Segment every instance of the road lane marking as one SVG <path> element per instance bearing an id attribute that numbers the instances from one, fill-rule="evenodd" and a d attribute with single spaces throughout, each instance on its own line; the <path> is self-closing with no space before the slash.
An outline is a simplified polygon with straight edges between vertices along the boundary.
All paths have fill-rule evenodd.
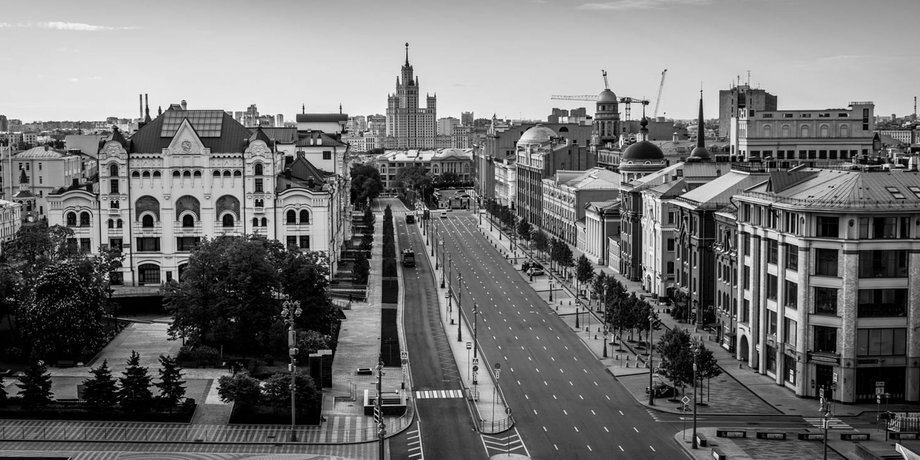
<path id="1" fill-rule="evenodd" d="M 577 427 L 578 426 L 574 426 L 574 430 L 577 432 L 580 432 Z"/>
<path id="2" fill-rule="evenodd" d="M 584 400 L 583 396 L 579 394 L 579 398 L 582 400 Z"/>
<path id="3" fill-rule="evenodd" d="M 595 381 L 593 381 L 593 382 L 595 386 L 599 386 L 597 382 Z"/>
<path id="4" fill-rule="evenodd" d="M 626 415 L 622 412 L 622 410 L 617 411 L 619 412 L 621 416 L 622 416 Z"/>
<path id="5" fill-rule="evenodd" d="M 608 428 L 606 426 L 602 427 L 604 428 L 605 432 L 609 433 L 610 432 Z"/>
<path id="6" fill-rule="evenodd" d="M 555 401 L 556 400 L 558 399 L 555 394 L 552 395 Z"/>
<path id="7" fill-rule="evenodd" d="M 544 432 L 548 432 L 548 431 L 545 426 L 542 426 L 542 427 L 544 431 Z"/>
<path id="8" fill-rule="evenodd" d="M 573 382 L 570 380 L 569 379 L 570 386 L 574 386 Z"/>
<path id="9" fill-rule="evenodd" d="M 596 414 L 594 410 L 592 410 L 594 409 L 590 410 L 593 416 L 594 414 L 596 417 Z"/>
<path id="10" fill-rule="evenodd" d="M 656 452 L 656 450 L 650 445 L 649 444 L 650 449 L 654 452 Z"/>
<path id="11" fill-rule="evenodd" d="M 568 415 L 567 411 L 564 409 L 563 408 L 563 413 L 566 415 Z"/>
<path id="12" fill-rule="evenodd" d="M 544 380 L 543 382 L 545 386 L 548 386 L 548 383 Z"/>
<path id="13" fill-rule="evenodd" d="M 625 451 L 621 445 L 618 445 L 618 446 L 621 451 L 621 452 L 625 452 Z"/>
<path id="14" fill-rule="evenodd" d="M 637 433 L 640 431 L 635 427 L 633 427 L 634 431 Z"/>
<path id="15" fill-rule="evenodd" d="M 534 415 L 538 415 L 538 413 L 536 409 L 533 409 Z"/>
<path id="16" fill-rule="evenodd" d="M 592 452 L 593 452 L 593 450 L 590 445 L 587 445 L 588 450 Z"/>

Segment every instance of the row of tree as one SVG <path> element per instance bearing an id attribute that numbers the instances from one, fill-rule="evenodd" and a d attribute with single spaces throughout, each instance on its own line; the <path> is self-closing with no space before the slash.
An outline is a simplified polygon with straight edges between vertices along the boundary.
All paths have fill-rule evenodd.
<path id="1" fill-rule="evenodd" d="M 218 383 L 218 394 L 223 401 L 228 403 L 232 402 L 241 406 L 244 410 L 255 408 L 262 405 L 270 407 L 277 411 L 282 411 L 290 408 L 291 402 L 291 378 L 290 373 L 276 373 L 269 377 L 264 383 L 244 372 L 240 372 L 229 376 L 220 376 Z M 298 409 L 307 409 L 315 406 L 322 396 L 311 377 L 298 371 L 294 380 L 296 387 L 295 403 Z"/>
<path id="2" fill-rule="evenodd" d="M 83 381 L 83 400 L 88 409 L 99 412 L 107 411 L 119 407 L 126 412 L 131 413 L 147 412 L 154 407 L 161 407 L 171 411 L 183 401 L 186 391 L 181 369 L 173 357 L 160 355 L 159 381 L 153 382 L 147 368 L 140 365 L 138 352 L 132 352 L 121 378 L 114 378 L 106 362 L 91 370 L 93 377 Z M 52 379 L 43 361 L 35 361 L 20 377 L 17 386 L 20 390 L 18 400 L 24 408 L 31 409 L 48 405 L 53 401 Z M 0 378 L 0 404 L 7 403 L 9 398 L 4 388 L 2 376 Z M 159 390 L 159 395 L 155 397 L 150 389 L 151 384 Z"/>

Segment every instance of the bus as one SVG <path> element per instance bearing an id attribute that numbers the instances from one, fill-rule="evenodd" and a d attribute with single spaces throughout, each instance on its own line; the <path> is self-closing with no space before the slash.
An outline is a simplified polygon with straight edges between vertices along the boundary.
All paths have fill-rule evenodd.
<path id="1" fill-rule="evenodd" d="M 413 251 L 409 249 L 402 250 L 402 265 L 405 267 L 415 267 L 415 256 Z"/>

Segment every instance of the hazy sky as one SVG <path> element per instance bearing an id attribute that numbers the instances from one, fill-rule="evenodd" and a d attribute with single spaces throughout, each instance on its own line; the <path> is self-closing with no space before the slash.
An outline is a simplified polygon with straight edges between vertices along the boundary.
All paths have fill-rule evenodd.
<path id="1" fill-rule="evenodd" d="M 612 90 L 619 95 L 655 99 L 662 69 L 668 69 L 660 110 L 670 117 L 695 118 L 699 87 L 705 89 L 706 118 L 717 117 L 717 90 L 727 89 L 738 76 L 777 95 L 780 108 L 839 108 L 854 100 L 875 100 L 877 115 L 912 113 L 914 95 L 920 95 L 920 63 L 915 22 L 920 13 L 920 0 L 502 0 L 168 1 L 0 1 L 0 43 L 4 44 L 0 69 L 0 113 L 25 120 L 97 119 L 138 116 L 137 93 L 149 92 L 152 111 L 185 98 L 190 108 L 240 110 L 255 102 L 261 113 L 282 113 L 288 119 L 305 104 L 308 112 L 336 112 L 340 102 L 347 114 L 385 113 L 387 93 L 392 92 L 404 58 L 404 42 L 410 42 L 410 57 L 423 92 L 437 93 L 439 118 L 473 110 L 477 117 L 545 118 L 552 107 L 571 108 L 586 104 L 550 100 L 550 94 L 597 94 L 603 87 L 601 69 L 607 69 Z"/>

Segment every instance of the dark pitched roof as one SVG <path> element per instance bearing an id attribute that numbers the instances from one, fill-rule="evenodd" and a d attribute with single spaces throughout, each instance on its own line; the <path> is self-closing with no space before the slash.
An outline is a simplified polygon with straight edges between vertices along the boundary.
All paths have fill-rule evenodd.
<path id="1" fill-rule="evenodd" d="M 304 155 L 299 153 L 296 158 L 285 170 L 279 177 L 277 184 L 277 193 L 294 187 L 307 188 L 316 191 L 322 190 L 326 177 L 333 175 L 316 167 L 306 159 Z"/>
<path id="2" fill-rule="evenodd" d="M 176 131 L 187 118 L 195 130 L 204 146 L 215 153 L 242 153 L 252 132 L 222 111 L 210 110 L 176 110 L 171 106 L 167 111 L 142 127 L 131 138 L 131 146 L 130 153 L 159 153 L 171 143 Z"/>
<path id="3" fill-rule="evenodd" d="M 293 127 L 262 127 L 262 129 L 268 137 L 280 143 L 287 144 L 294 143 L 297 139 L 297 129 Z"/>
<path id="4" fill-rule="evenodd" d="M 296 114 L 296 122 L 347 122 L 348 118 L 348 114 L 336 113 L 310 113 L 306 114 Z"/>
<path id="5" fill-rule="evenodd" d="M 267 146 L 271 147 L 272 143 L 271 139 L 266 134 L 260 126 L 256 128 L 256 129 L 250 137 L 249 140 L 250 143 L 256 140 L 260 140 L 264 142 Z"/>
<path id="6" fill-rule="evenodd" d="M 819 173 L 813 170 L 806 170 L 804 171 L 772 171 L 767 186 L 767 191 L 778 193 L 805 180 L 811 179 Z"/>
<path id="7" fill-rule="evenodd" d="M 113 132 L 110 139 L 112 141 L 118 142 L 120 144 L 126 149 L 128 148 L 128 142 L 127 140 L 120 131 L 117 126 L 113 126 Z"/>

